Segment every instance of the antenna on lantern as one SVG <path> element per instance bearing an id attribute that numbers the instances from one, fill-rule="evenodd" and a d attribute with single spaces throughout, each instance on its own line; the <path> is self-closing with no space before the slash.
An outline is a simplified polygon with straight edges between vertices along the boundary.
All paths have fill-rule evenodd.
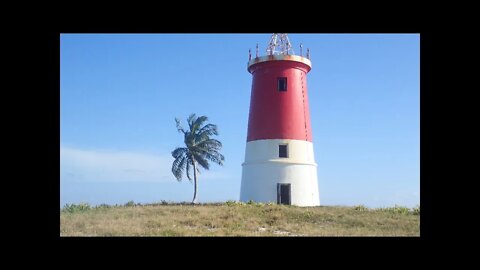
<path id="1" fill-rule="evenodd" d="M 267 55 L 294 55 L 294 52 L 292 46 L 286 33 L 273 33 L 271 37 L 270 41 L 266 50 Z"/>

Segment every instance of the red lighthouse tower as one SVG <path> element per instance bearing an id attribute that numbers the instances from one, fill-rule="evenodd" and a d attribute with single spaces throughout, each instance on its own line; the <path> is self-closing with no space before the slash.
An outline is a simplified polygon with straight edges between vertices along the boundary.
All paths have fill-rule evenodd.
<path id="1" fill-rule="evenodd" d="M 286 34 L 273 34 L 265 56 L 258 56 L 258 46 L 256 57 L 248 61 L 248 71 L 253 75 L 245 160 L 243 164 L 240 200 L 244 201 L 273 202 L 303 206 L 315 206 L 320 204 L 319 199 L 316 163 L 314 159 L 307 87 L 307 73 L 312 69 L 308 51 L 306 58 L 301 55 L 294 55 L 292 47 Z"/>

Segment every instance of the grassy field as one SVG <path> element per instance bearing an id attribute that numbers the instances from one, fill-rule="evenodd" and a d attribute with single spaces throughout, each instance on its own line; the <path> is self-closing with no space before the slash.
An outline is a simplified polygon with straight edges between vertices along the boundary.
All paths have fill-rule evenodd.
<path id="1" fill-rule="evenodd" d="M 164 204 L 136 205 L 132 201 L 124 206 L 112 206 L 104 205 L 93 207 L 86 205 L 68 205 L 61 209 L 60 218 L 60 236 L 420 236 L 420 208 L 410 209 L 403 207 L 397 207 L 378 209 L 369 209 L 363 206 L 349 207 L 328 206 L 312 207 L 298 207 L 281 205 L 247 204 L 232 202 L 220 204 L 191 205 L 183 204 Z"/>

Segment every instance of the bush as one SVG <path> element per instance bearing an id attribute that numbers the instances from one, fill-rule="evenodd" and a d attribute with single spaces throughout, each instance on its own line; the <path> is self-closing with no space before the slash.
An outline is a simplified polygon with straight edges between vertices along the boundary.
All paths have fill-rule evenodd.
<path id="1" fill-rule="evenodd" d="M 264 203 L 262 202 L 256 202 L 252 200 L 249 200 L 247 203 L 239 202 L 239 204 L 244 205 L 250 205 L 258 207 L 262 207 L 266 205 L 273 205 L 273 202 Z"/>
<path id="2" fill-rule="evenodd" d="M 70 213 L 81 212 L 86 211 L 91 209 L 91 206 L 87 203 L 81 203 L 77 205 L 75 204 L 66 204 L 63 209 L 62 211 Z"/>
<path id="3" fill-rule="evenodd" d="M 230 206 L 234 206 L 238 205 L 242 206 L 247 204 L 246 203 L 239 201 L 229 200 L 225 202 L 225 205 Z"/>
<path id="4" fill-rule="evenodd" d="M 392 208 L 394 209 L 392 209 L 394 213 L 408 214 L 410 211 L 410 209 L 409 208 L 395 205 L 396 206 Z"/>
<path id="5" fill-rule="evenodd" d="M 412 209 L 413 214 L 416 215 L 420 215 L 420 205 L 418 205 Z"/>
<path id="6" fill-rule="evenodd" d="M 99 209 L 105 208 L 109 208 L 113 207 L 107 204 L 101 204 L 99 205 L 98 205 L 94 208 L 101 208 Z"/>
<path id="7" fill-rule="evenodd" d="M 363 205 L 357 205 L 359 206 L 354 206 L 354 210 L 359 211 L 368 211 L 369 209 Z"/>
<path id="8" fill-rule="evenodd" d="M 381 211 L 388 212 L 396 214 L 408 214 L 410 213 L 410 209 L 406 207 L 395 205 L 394 207 L 380 208 L 379 210 Z"/>
<path id="9" fill-rule="evenodd" d="M 232 200 L 229 200 L 224 203 L 228 206 L 233 206 L 237 205 L 237 202 Z"/>
<path id="10" fill-rule="evenodd" d="M 135 205 L 134 201 L 130 201 L 125 204 L 126 207 L 130 207 L 135 206 Z"/>

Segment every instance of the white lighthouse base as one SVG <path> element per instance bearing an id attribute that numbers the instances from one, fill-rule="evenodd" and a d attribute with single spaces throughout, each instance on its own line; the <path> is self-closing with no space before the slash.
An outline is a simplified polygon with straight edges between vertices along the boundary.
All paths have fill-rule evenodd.
<path id="1" fill-rule="evenodd" d="M 314 161 L 313 146 L 312 142 L 297 140 L 272 139 L 270 140 L 260 140 L 247 142 L 245 160 L 243 165 L 240 200 L 246 202 L 250 200 L 258 202 L 268 202 L 281 203 L 280 196 L 289 196 L 288 200 L 291 205 L 302 206 L 320 206 L 317 175 L 317 166 Z M 287 145 L 287 158 L 279 158 L 279 145 Z M 288 193 L 280 190 L 279 185 L 287 184 L 288 188 Z"/>

